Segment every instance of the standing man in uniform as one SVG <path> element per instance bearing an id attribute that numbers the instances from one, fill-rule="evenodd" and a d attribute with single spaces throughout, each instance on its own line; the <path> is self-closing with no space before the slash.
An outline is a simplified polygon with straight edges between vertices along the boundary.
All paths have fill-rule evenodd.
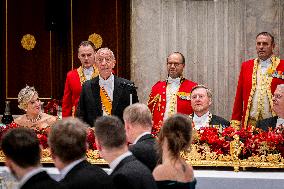
<path id="1" fill-rule="evenodd" d="M 238 82 L 233 110 L 232 114 L 232 118 L 231 125 L 238 128 L 242 126 L 243 127 L 247 127 L 248 125 L 255 126 L 257 121 L 274 116 L 276 115 L 272 109 L 272 98 L 277 85 L 284 83 L 284 61 L 280 59 L 273 54 L 273 51 L 275 47 L 274 37 L 270 33 L 266 32 L 260 32 L 256 37 L 256 49 L 258 56 L 257 58 L 249 60 L 243 63 L 241 69 Z"/>
<path id="2" fill-rule="evenodd" d="M 93 78 L 97 76 L 98 74 L 98 70 L 95 65 L 95 49 L 96 49 L 94 45 L 91 41 L 82 41 L 79 46 L 78 51 L 78 57 L 82 65 L 78 68 L 70 71 L 67 74 L 65 85 L 64 94 L 62 104 L 62 116 L 65 117 L 73 116 L 74 117 L 77 106 L 79 99 L 82 86 L 84 82 Z"/>
<path id="3" fill-rule="evenodd" d="M 188 115 L 192 113 L 192 109 L 190 99 L 190 92 L 193 87 L 197 85 L 197 83 L 191 81 L 186 79 L 182 76 L 185 65 L 185 59 L 182 53 L 178 52 L 175 52 L 170 54 L 167 58 L 167 65 L 168 77 L 166 81 L 158 81 L 152 88 L 151 94 L 150 94 L 148 102 L 148 106 L 152 113 L 153 117 L 153 128 L 152 133 L 157 134 L 162 126 L 163 120 L 177 113 L 187 114 Z"/>

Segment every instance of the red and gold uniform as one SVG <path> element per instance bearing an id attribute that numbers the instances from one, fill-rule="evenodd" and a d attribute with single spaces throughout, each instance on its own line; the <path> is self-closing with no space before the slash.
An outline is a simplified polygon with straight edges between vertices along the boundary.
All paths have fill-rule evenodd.
<path id="1" fill-rule="evenodd" d="M 80 95 L 82 89 L 82 85 L 86 80 L 86 78 L 83 71 L 83 67 L 81 65 L 79 68 L 69 71 L 67 74 L 64 91 L 64 94 L 62 102 L 62 117 L 74 116 L 76 111 Z M 94 66 L 93 65 L 94 69 L 93 73 L 91 77 L 92 78 L 98 76 L 98 69 Z"/>
<path id="2" fill-rule="evenodd" d="M 153 134 L 157 134 L 159 131 L 161 126 L 162 126 L 166 109 L 166 101 L 167 85 L 167 81 L 158 81 L 152 88 L 151 94 L 150 94 L 148 102 L 148 106 L 152 114 L 153 118 L 153 131 L 152 129 Z M 198 84 L 196 83 L 186 79 L 182 78 L 180 81 L 180 85 L 176 94 L 174 97 L 176 100 L 174 105 L 176 106 L 173 113 L 180 113 L 190 115 L 193 111 L 191 105 L 190 97 L 190 93 L 192 88 Z"/>
<path id="3" fill-rule="evenodd" d="M 242 64 L 241 71 L 239 77 L 235 100 L 232 115 L 232 119 L 231 124 L 236 127 L 240 127 L 241 125 L 245 127 L 249 124 L 250 114 L 251 108 L 257 85 L 257 72 L 259 65 L 259 60 L 260 59 L 256 58 L 243 63 Z M 272 64 L 268 68 L 267 72 L 265 75 L 265 81 L 263 85 L 261 85 L 262 90 L 266 93 L 268 98 L 270 110 L 272 115 L 275 116 L 275 113 L 271 109 L 273 103 L 272 101 L 272 97 L 277 85 L 284 83 L 284 60 L 280 60 L 278 57 L 272 56 L 271 59 Z M 261 102 L 256 105 L 261 108 L 257 110 L 257 115 L 263 110 L 263 105 Z M 261 118 L 257 118 L 253 121 L 261 120 Z M 257 98 L 262 98 L 261 95 Z"/>

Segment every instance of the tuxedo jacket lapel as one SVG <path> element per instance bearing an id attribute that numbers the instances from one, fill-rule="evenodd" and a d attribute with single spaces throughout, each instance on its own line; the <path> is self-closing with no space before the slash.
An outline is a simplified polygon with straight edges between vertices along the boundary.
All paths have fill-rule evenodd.
<path id="1" fill-rule="evenodd" d="M 94 107 L 96 110 L 96 112 L 100 112 L 100 115 L 99 116 L 103 115 L 101 100 L 100 93 L 99 78 L 100 77 L 96 77 L 93 81 L 91 85 L 91 91 L 93 95 L 94 99 Z"/>
<path id="2" fill-rule="evenodd" d="M 115 75 L 114 77 L 114 85 L 113 96 L 112 109 L 112 113 L 113 115 L 115 111 L 116 112 L 117 107 L 121 94 L 122 90 L 120 89 L 121 87 L 121 83 L 117 77 Z"/>

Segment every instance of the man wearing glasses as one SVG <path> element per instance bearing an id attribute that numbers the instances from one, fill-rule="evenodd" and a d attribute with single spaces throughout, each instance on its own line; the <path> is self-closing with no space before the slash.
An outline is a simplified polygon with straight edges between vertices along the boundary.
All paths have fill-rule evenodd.
<path id="1" fill-rule="evenodd" d="M 185 59 L 183 55 L 179 52 L 175 52 L 170 54 L 167 58 L 167 64 L 168 78 L 164 81 L 158 81 L 152 88 L 151 94 L 150 94 L 148 102 L 148 106 L 152 113 L 153 117 L 153 131 L 152 129 L 153 134 L 157 134 L 162 126 L 163 120 L 177 113 L 187 114 L 188 115 L 192 113 L 192 109 L 190 99 L 190 92 L 193 87 L 197 85 L 197 83 L 191 81 L 186 79 L 182 76 L 185 65 Z"/>
<path id="2" fill-rule="evenodd" d="M 273 104 L 272 108 L 273 110 L 276 114 L 277 115 L 266 119 L 264 119 L 262 120 L 257 123 L 257 127 L 262 129 L 263 130 L 268 131 L 270 126 L 272 129 L 277 128 L 281 131 L 284 129 L 284 84 L 278 84 L 273 96 L 272 101 L 273 99 Z"/>
<path id="3" fill-rule="evenodd" d="M 80 97 L 76 115 L 78 117 L 91 126 L 93 126 L 94 122 L 97 117 L 104 115 L 114 115 L 118 117 L 122 120 L 123 114 L 124 109 L 130 104 L 138 102 L 138 98 L 136 88 L 133 82 L 130 81 L 123 78 L 120 78 L 112 74 L 112 71 L 115 65 L 116 61 L 113 53 L 110 49 L 106 48 L 102 48 L 97 51 L 95 59 L 96 65 L 99 71 L 99 76 L 96 77 L 84 83 Z"/>

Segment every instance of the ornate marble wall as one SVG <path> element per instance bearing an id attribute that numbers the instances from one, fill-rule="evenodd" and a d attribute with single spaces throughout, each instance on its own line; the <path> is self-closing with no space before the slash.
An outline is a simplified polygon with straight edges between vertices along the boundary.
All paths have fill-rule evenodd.
<path id="1" fill-rule="evenodd" d="M 158 81 L 166 79 L 166 58 L 169 53 L 175 51 L 181 52 L 185 55 L 186 61 L 186 67 L 184 71 L 185 77 L 198 83 L 206 85 L 213 90 L 214 102 L 211 109 L 214 113 L 224 117 L 230 119 L 241 62 L 256 56 L 255 49 L 255 37 L 259 32 L 266 31 L 270 32 L 276 37 L 276 54 L 283 58 L 284 35 L 283 20 L 284 0 L 216 0 L 212 1 L 184 0 L 132 0 L 131 41 L 131 79 L 137 84 L 140 101 L 146 103 L 152 85 Z"/>

